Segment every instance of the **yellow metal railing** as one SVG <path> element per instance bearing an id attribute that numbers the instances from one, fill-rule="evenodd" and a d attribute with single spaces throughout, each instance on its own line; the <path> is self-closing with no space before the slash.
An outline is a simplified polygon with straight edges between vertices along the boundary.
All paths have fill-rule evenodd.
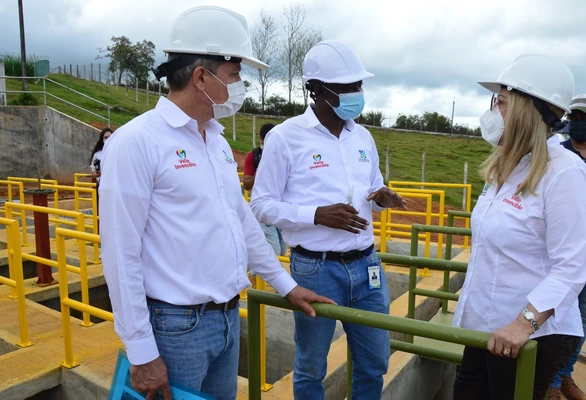
<path id="1" fill-rule="evenodd" d="M 6 178 L 8 179 L 6 180 L 12 181 L 26 183 L 38 184 L 39 183 L 39 179 L 35 178 L 30 178 L 16 177 L 10 176 Z M 41 179 L 40 182 L 42 184 L 58 184 L 57 180 L 47 179 Z"/>
<path id="2" fill-rule="evenodd" d="M 84 220 L 84 230 L 89 229 L 91 230 L 93 234 L 98 234 L 98 223 L 96 190 L 91 188 L 59 185 L 54 185 L 42 184 L 41 189 L 50 189 L 55 190 L 54 197 L 54 207 L 58 209 L 59 207 L 59 191 L 70 191 L 74 192 L 74 208 L 75 212 L 80 212 L 80 201 L 83 200 L 91 202 L 92 215 L 87 215 L 82 213 Z M 59 224 L 63 224 L 73 226 L 77 226 L 77 223 L 66 219 L 56 218 L 50 218 L 49 221 L 55 223 L 56 227 L 59 227 Z M 93 263 L 99 263 L 99 245 L 96 243 L 93 244 Z M 78 195 L 82 193 L 90 194 L 90 198 L 83 198 Z M 90 225 L 85 224 L 85 219 L 92 219 L 92 224 Z"/>
<path id="3" fill-rule="evenodd" d="M 76 239 L 83 244 L 83 251 L 80 247 L 80 256 L 85 255 L 85 242 L 100 243 L 100 236 L 84 232 L 70 230 L 62 228 L 56 228 L 57 260 L 62 321 L 65 358 L 61 365 L 67 368 L 72 368 L 80 364 L 74 360 L 73 351 L 71 320 L 70 312 L 72 308 L 84 313 L 84 315 L 92 315 L 107 321 L 114 322 L 113 314 L 90 305 L 84 301 L 80 302 L 69 298 L 69 291 L 67 275 L 69 268 L 66 262 L 67 253 L 66 255 L 65 237 Z M 85 279 L 87 286 L 87 273 Z M 82 275 L 82 284 L 84 279 Z"/>
<path id="4" fill-rule="evenodd" d="M 395 181 L 389 181 L 387 185 L 397 191 L 400 189 L 406 190 L 405 186 L 410 187 L 416 187 L 420 188 L 425 187 L 433 188 L 456 189 L 462 189 L 466 198 L 466 206 L 464 211 L 471 212 L 472 186 L 471 184 L 444 183 L 430 182 Z M 448 215 L 442 207 L 439 213 L 432 214 L 432 217 L 440 218 L 441 215 L 442 220 L 448 216 Z M 469 247 L 469 237 L 464 237 L 464 248 Z M 470 221 L 465 218 L 465 227 L 470 228 Z"/>
<path id="5" fill-rule="evenodd" d="M 390 209 L 389 212 L 389 222 L 391 222 L 392 215 L 418 216 L 433 217 L 438 217 L 438 226 L 444 226 L 444 213 L 441 211 L 445 209 L 445 191 L 441 190 L 419 189 L 394 188 L 395 191 L 402 196 L 407 194 L 418 193 L 434 195 L 439 197 L 439 213 L 434 213 L 428 209 L 425 213 Z M 442 259 L 443 234 L 439 234 L 437 238 L 437 259 Z M 412 224 L 405 224 L 402 228 L 411 230 Z M 425 221 L 427 225 L 431 224 L 431 219 L 429 222 Z M 424 256 L 429 258 L 429 252 Z M 412 232 L 408 232 L 409 238 Z"/>
<path id="6" fill-rule="evenodd" d="M 75 227 L 78 232 L 85 232 L 84 218 L 82 213 L 71 211 L 45 207 L 24 204 L 10 203 L 5 204 L 7 218 L 11 218 L 13 209 L 23 209 L 27 211 L 38 212 L 63 216 L 74 218 L 77 222 Z M 87 269 L 87 262 L 85 242 L 78 240 L 77 242 L 79 250 L 79 267 L 71 265 L 66 266 L 68 271 L 79 274 L 80 279 L 82 302 L 89 305 L 89 293 Z M 22 259 L 46 265 L 54 268 L 58 268 L 58 262 L 51 259 L 38 256 L 26 253 L 21 254 Z M 83 321 L 81 325 L 86 327 L 92 325 L 89 318 L 89 314 L 83 314 Z M 16 297 L 16 291 L 12 288 L 12 295 Z"/>
<path id="7" fill-rule="evenodd" d="M 389 209 L 386 209 L 381 212 L 381 222 L 373 222 L 373 233 L 380 236 L 380 252 L 387 252 L 387 239 L 389 239 L 393 236 L 406 237 L 411 238 L 411 233 L 399 231 L 392 231 L 393 228 L 411 229 L 411 225 L 405 224 L 390 223 L 390 215 L 393 210 Z M 415 193 L 405 192 L 400 195 L 405 198 L 411 198 L 426 199 L 426 212 L 421 212 L 421 216 L 425 216 L 426 223 L 431 223 L 432 213 L 432 195 L 427 193 Z M 422 234 L 418 237 L 425 240 L 425 256 L 429 258 L 430 250 L 430 235 Z M 386 229 L 381 228 L 386 227 Z"/>
<path id="8" fill-rule="evenodd" d="M 17 186 L 19 193 L 19 199 L 20 203 L 25 203 L 24 196 L 24 186 L 23 182 L 19 182 L 7 180 L 0 180 L 0 185 L 6 185 L 8 188 L 7 200 L 12 203 L 13 199 L 12 186 Z M 27 229 L 26 214 L 26 210 L 21 210 L 20 216 L 22 225 L 22 246 L 28 245 Z"/>
<path id="9" fill-rule="evenodd" d="M 0 224 L 6 225 L 7 235 L 9 275 L 10 279 L 0 276 L 0 283 L 12 287 L 15 292 L 15 296 L 17 301 L 20 335 L 20 341 L 16 343 L 19 347 L 28 347 L 33 345 L 29 338 L 26 310 L 26 306 L 22 260 L 19 226 L 18 221 L 11 219 L 0 217 Z"/>
<path id="10" fill-rule="evenodd" d="M 80 178 L 92 178 L 92 174 L 90 173 L 74 173 L 74 185 L 76 185 L 78 183 L 88 183 L 90 182 L 86 182 L 80 181 Z"/>

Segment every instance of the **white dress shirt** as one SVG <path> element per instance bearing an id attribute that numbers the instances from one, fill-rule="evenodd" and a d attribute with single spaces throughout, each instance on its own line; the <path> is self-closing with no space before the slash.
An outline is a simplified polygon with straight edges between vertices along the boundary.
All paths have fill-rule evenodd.
<path id="1" fill-rule="evenodd" d="M 155 108 L 134 119 L 119 129 L 110 139 L 103 158 L 108 167 L 104 169 L 100 186 L 100 229 L 102 241 L 102 258 L 114 314 L 116 331 L 124 342 L 131 364 L 145 364 L 159 355 L 149 320 L 146 296 L 177 305 L 195 305 L 212 301 L 218 303 L 227 302 L 248 286 L 247 269 L 248 264 L 284 296 L 297 285 L 278 262 L 257 221 L 243 198 L 235 162 L 230 147 L 222 135 L 223 127 L 213 119 L 205 125 L 206 143 L 198 131 L 198 124 L 163 96 Z"/>
<path id="2" fill-rule="evenodd" d="M 511 323 L 530 302 L 539 313 L 553 309 L 554 313 L 531 338 L 554 334 L 584 336 L 577 299 L 586 281 L 586 166 L 578 157 L 559 145 L 559 139 L 554 136 L 548 140 L 549 161 L 546 172 L 536 188 L 536 195 L 529 193 L 514 195 L 517 188 L 526 178 L 529 170 L 531 155 L 524 156 L 510 177 L 497 193 L 496 185 L 485 185 L 472 214 L 473 245 L 465 281 L 455 314 L 454 325 L 487 332 L 492 332 Z"/>
<path id="3" fill-rule="evenodd" d="M 251 208 L 260 222 L 282 228 L 284 240 L 292 247 L 300 246 L 313 251 L 338 251 L 362 250 L 373 244 L 372 210 L 383 210 L 376 203 L 367 201 L 367 195 L 385 186 L 379 168 L 379 158 L 375 143 L 369 132 L 363 127 L 350 120 L 346 122 L 339 138 L 334 137 L 319 121 L 309 106 L 304 114 L 287 120 L 270 131 L 266 139 L 262 159 L 256 174 L 251 204 Z M 317 207 L 350 202 L 363 218 L 370 222 L 368 229 L 358 234 L 313 224 Z"/>

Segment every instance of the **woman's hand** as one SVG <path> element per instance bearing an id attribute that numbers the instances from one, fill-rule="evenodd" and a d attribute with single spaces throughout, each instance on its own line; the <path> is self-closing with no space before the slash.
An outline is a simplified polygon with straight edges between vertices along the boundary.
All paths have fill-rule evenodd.
<path id="1" fill-rule="evenodd" d="M 488 342 L 487 349 L 494 355 L 501 357 L 516 358 L 520 349 L 529 339 L 533 332 L 532 328 L 526 325 L 525 321 L 516 320 L 505 326 L 494 331 Z"/>

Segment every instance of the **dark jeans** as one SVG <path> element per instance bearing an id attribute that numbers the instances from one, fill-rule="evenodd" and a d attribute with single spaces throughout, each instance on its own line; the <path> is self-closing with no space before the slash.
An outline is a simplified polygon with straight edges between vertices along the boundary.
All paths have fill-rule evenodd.
<path id="1" fill-rule="evenodd" d="M 462 364 L 457 374 L 454 389 L 454 400 L 513 400 L 514 396 L 517 360 L 492 355 L 488 350 L 465 346 Z M 533 400 L 543 400 L 551 383 L 559 369 L 563 367 L 577 347 L 581 339 L 580 337 L 564 335 L 549 335 L 535 339 L 538 345 L 533 396 Z"/>

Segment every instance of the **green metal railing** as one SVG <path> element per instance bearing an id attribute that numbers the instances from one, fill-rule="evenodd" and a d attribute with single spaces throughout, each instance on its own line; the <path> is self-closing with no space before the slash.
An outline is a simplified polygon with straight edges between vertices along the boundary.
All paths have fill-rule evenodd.
<path id="1" fill-rule="evenodd" d="M 447 227 L 453 227 L 455 217 L 465 219 L 470 219 L 472 213 L 470 212 L 454 210 L 449 210 L 448 213 Z M 448 233 L 446 237 L 446 243 L 445 260 L 452 260 L 452 249 L 453 233 Z M 449 291 L 449 272 L 444 270 L 444 274 L 443 291 Z M 442 313 L 448 313 L 448 300 L 442 299 Z M 466 236 L 471 236 L 471 231 L 469 235 Z"/>
<path id="2" fill-rule="evenodd" d="M 450 277 L 450 272 L 467 272 L 467 263 L 451 261 L 452 247 L 452 235 L 456 235 L 471 236 L 471 229 L 413 224 L 412 229 L 411 254 L 413 258 L 402 263 L 395 262 L 393 263 L 409 266 L 410 268 L 408 305 L 408 318 L 415 318 L 415 301 L 417 295 L 441 299 L 442 301 L 442 313 L 448 313 L 448 300 L 457 301 L 460 295 L 454 293 L 450 293 L 449 287 Z M 418 242 L 417 238 L 420 232 L 442 233 L 447 234 L 446 245 L 445 260 L 432 260 L 416 257 L 418 249 Z M 442 291 L 435 291 L 416 288 L 417 267 L 423 267 L 444 272 Z M 412 336 L 409 336 L 409 342 L 413 342 Z M 388 256 L 389 255 L 381 255 L 381 259 Z"/>
<path id="3" fill-rule="evenodd" d="M 411 335 L 415 335 L 462 345 L 485 349 L 491 335 L 487 333 L 446 326 L 440 326 L 427 322 L 403 318 L 328 304 L 313 303 L 312 307 L 318 316 Z M 279 295 L 272 293 L 249 289 L 248 296 L 248 344 L 249 400 L 261 400 L 260 361 L 260 304 L 296 311 L 301 311 Z M 516 373 L 515 400 L 531 400 L 533 396 L 533 390 L 537 345 L 536 341 L 530 340 L 521 349 L 519 353 Z M 397 341 L 393 341 L 391 348 L 444 361 L 453 362 L 451 358 L 445 358 L 441 351 L 425 347 Z M 351 391 L 347 397 L 350 399 Z"/>

